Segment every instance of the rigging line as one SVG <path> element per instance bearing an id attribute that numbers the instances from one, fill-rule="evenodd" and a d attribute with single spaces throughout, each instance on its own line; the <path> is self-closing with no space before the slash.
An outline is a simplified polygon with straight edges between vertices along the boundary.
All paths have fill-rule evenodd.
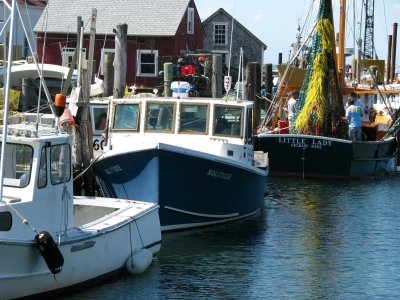
<path id="1" fill-rule="evenodd" d="M 91 167 L 103 154 L 104 153 L 100 153 L 99 155 L 94 158 L 91 162 L 88 167 L 75 177 L 73 180 L 74 181 L 78 179 L 85 174 L 87 170 L 91 168 Z"/>
<path id="2" fill-rule="evenodd" d="M 27 219 L 23 217 L 23 215 L 18 212 L 14 207 L 6 202 L 4 202 L 4 203 L 12 213 L 13 213 L 21 220 L 23 224 L 27 225 L 33 232 L 38 233 L 39 233 L 28 221 Z"/>
<path id="3" fill-rule="evenodd" d="M 45 51 L 47 36 L 48 15 L 48 8 L 49 4 L 47 4 L 45 10 L 45 27 L 43 45 L 42 54 L 41 71 L 43 75 L 43 71 L 44 61 Z M 36 131 L 38 131 L 39 121 L 40 104 L 41 98 L 41 94 L 43 82 L 41 77 L 40 82 L 38 99 L 37 108 L 37 112 L 36 127 Z"/>
<path id="4" fill-rule="evenodd" d="M 31 19 L 27 4 L 27 0 L 24 1 L 25 7 L 25 8 L 28 19 L 30 31 L 31 36 L 33 37 L 35 36 L 33 30 L 32 31 L 33 25 L 32 27 Z M 34 43 L 35 49 L 36 49 L 35 39 L 33 43 Z M 48 5 L 47 3 L 46 7 L 47 9 L 47 5 Z M 26 38 L 28 39 L 28 35 Z"/>
<path id="5" fill-rule="evenodd" d="M 290 69 L 290 67 L 296 58 L 303 49 L 303 48 L 306 43 L 311 37 L 316 27 L 315 23 L 312 29 L 307 36 L 305 41 L 295 54 L 291 58 L 287 64 L 283 75 L 282 78 L 289 78 L 291 77 L 286 77 Z M 277 88 L 277 92 L 274 96 L 272 101 L 276 102 L 277 99 L 280 92 L 280 90 L 283 85 L 283 80 L 281 80 Z M 272 115 L 265 117 L 261 125 L 262 126 L 266 126 L 267 123 L 272 119 Z M 284 94 L 286 91 L 287 86 L 285 86 Z M 292 73 L 295 70 L 291 70 Z M 277 105 L 276 103 L 275 108 Z"/>
<path id="6" fill-rule="evenodd" d="M 43 85 L 47 100 L 49 104 L 51 110 L 53 114 L 55 114 L 52 100 L 51 99 L 50 93 L 48 89 L 46 84 L 44 82 L 44 85 Z M 39 67 L 37 56 L 33 55 L 32 55 L 35 64 L 40 78 L 42 79 L 43 78 L 43 74 L 41 71 Z M 35 53 L 29 40 L 27 40 L 29 48 L 31 52 L 31 53 Z M 21 22 L 23 30 L 25 35 L 27 35 L 26 29 L 24 24 L 25 23 Z M 22 20 L 22 17 L 17 4 L 16 9 L 21 20 Z"/>
<path id="7" fill-rule="evenodd" d="M 3 35 L 3 34 L 7 27 L 11 17 L 11 15 L 8 16 L 6 21 L 3 21 L 3 27 L 0 32 L 0 36 Z M 5 36 L 4 39 L 5 41 Z"/>
<path id="8" fill-rule="evenodd" d="M 235 2 L 234 0 L 234 5 L 232 19 L 231 31 L 230 42 L 229 56 L 228 67 L 228 74 L 226 75 L 230 76 L 231 59 L 232 55 L 232 46 L 233 34 L 233 30 L 235 18 L 234 19 L 235 11 Z"/>
<path id="9" fill-rule="evenodd" d="M 15 26 L 16 11 L 15 7 L 16 3 L 16 0 L 11 0 L 12 8 L 10 12 L 11 19 L 11 23 L 9 37 L 9 42 L 8 40 L 10 46 L 8 50 L 7 57 L 8 63 L 6 68 L 4 74 L 6 74 L 6 83 L 4 87 L 3 120 L 2 136 L 1 151 L 2 154 L 0 158 L 0 201 L 4 200 L 3 199 L 3 192 L 4 174 L 5 168 L 4 161 L 5 163 L 6 143 L 8 123 L 7 120 L 8 120 L 9 108 L 10 102 L 9 104 L 11 85 L 11 70 L 13 58 L 13 54 L 12 47 L 14 35 Z M 3 58 L 6 59 L 6 57 Z"/>
<path id="10" fill-rule="evenodd" d="M 388 38 L 389 34 L 387 30 L 388 26 L 387 24 L 387 20 L 386 9 L 385 0 L 382 1 L 383 5 L 384 20 L 385 26 L 386 35 Z"/>

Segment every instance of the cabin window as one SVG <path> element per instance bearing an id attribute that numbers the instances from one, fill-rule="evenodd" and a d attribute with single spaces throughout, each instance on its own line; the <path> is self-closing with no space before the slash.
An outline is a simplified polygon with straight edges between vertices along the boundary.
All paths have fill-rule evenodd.
<path id="1" fill-rule="evenodd" d="M 51 167 L 51 183 L 54 185 L 61 184 L 70 180 L 71 176 L 71 166 L 70 157 L 71 159 L 70 149 L 69 145 L 65 144 L 55 145 L 51 146 L 51 152 L 50 156 L 51 162 L 50 161 Z"/>
<path id="2" fill-rule="evenodd" d="M 181 104 L 180 114 L 179 133 L 196 133 L 207 134 L 207 121 L 209 106 L 205 104 Z"/>
<path id="3" fill-rule="evenodd" d="M 41 153 L 40 164 L 38 178 L 37 184 L 38 188 L 41 188 L 46 187 L 47 183 L 47 162 L 46 147 L 43 147 Z"/>
<path id="4" fill-rule="evenodd" d="M 168 132 L 172 133 L 174 126 L 174 104 L 170 103 L 148 103 L 146 109 L 146 123 L 145 125 L 146 131 L 157 131 Z"/>
<path id="5" fill-rule="evenodd" d="M 227 45 L 227 30 L 228 24 L 226 23 L 214 23 L 213 39 L 214 43 L 214 44 L 221 45 Z"/>
<path id="6" fill-rule="evenodd" d="M 4 162 L 5 163 L 4 174 L 4 185 L 12 187 L 24 187 L 28 185 L 30 181 L 33 157 L 33 150 L 31 146 L 22 144 L 13 144 L 7 143 L 5 149 L 5 156 L 6 158 Z M 0 144 L 0 152 L 1 150 L 1 143 Z M 2 152 L 0 155 L 3 155 Z"/>
<path id="7" fill-rule="evenodd" d="M 69 68 L 70 68 L 73 59 L 75 48 L 62 47 L 62 66 Z M 84 48 L 82 48 L 82 60 L 86 60 L 86 49 Z M 68 72 L 68 70 L 66 70 L 66 75 Z"/>
<path id="8" fill-rule="evenodd" d="M 226 106 L 222 106 L 216 105 L 214 115 L 214 123 L 213 127 L 214 135 L 222 135 L 227 136 L 240 137 L 242 133 L 241 132 L 242 108 Z"/>
<path id="9" fill-rule="evenodd" d="M 156 50 L 138 50 L 137 53 L 138 58 L 138 62 L 137 75 L 140 76 L 146 76 L 150 77 L 157 76 L 158 68 L 158 51 Z"/>
<path id="10" fill-rule="evenodd" d="M 116 130 L 133 130 L 137 131 L 139 128 L 139 104 L 117 104 L 115 107 L 114 117 L 113 122 L 113 129 Z"/>
<path id="11" fill-rule="evenodd" d="M 10 212 L 0 212 L 0 231 L 8 231 L 11 229 L 12 225 L 12 216 Z"/>
<path id="12" fill-rule="evenodd" d="M 97 106 L 93 105 L 92 107 L 91 105 L 92 113 L 92 126 L 94 133 L 98 134 L 102 134 L 106 127 L 107 122 L 107 118 L 108 106 L 102 105 Z"/>
<path id="13" fill-rule="evenodd" d="M 188 9 L 187 20 L 187 33 L 189 34 L 193 34 L 194 32 L 194 8 L 189 7 Z"/>
<path id="14" fill-rule="evenodd" d="M 248 109 L 247 112 L 247 124 L 245 130 L 246 134 L 245 136 L 247 143 L 252 143 L 253 139 L 253 135 L 254 121 L 253 109 Z"/>

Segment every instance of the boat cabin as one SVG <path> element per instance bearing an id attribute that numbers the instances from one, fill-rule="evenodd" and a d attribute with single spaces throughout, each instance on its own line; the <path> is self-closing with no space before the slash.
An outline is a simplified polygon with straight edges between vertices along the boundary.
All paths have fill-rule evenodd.
<path id="1" fill-rule="evenodd" d="M 72 191 L 71 142 L 70 137 L 64 134 L 55 135 L 55 129 L 50 127 L 45 130 L 35 131 L 33 124 L 30 128 L 25 124 L 16 124 L 8 127 L 8 139 L 5 149 L 5 171 L 3 179 L 3 203 L 17 207 L 21 216 L 30 215 L 29 221 L 39 229 L 44 227 L 48 230 L 59 231 L 60 217 L 68 220 L 68 228 L 73 226 Z M 27 228 L 17 216 L 4 206 L 0 206 L 0 231 L 8 231 L 13 226 L 16 236 L 18 232 L 22 237 Z M 48 214 L 52 211 L 62 211 L 62 207 L 65 212 L 65 216 L 56 215 L 43 217 L 43 214 Z M 49 228 L 50 225 L 58 228 Z M 53 222 L 48 221 L 53 218 Z"/>
<path id="2" fill-rule="evenodd" d="M 183 147 L 188 149 L 197 150 L 224 157 L 254 164 L 253 157 L 253 103 L 249 101 L 243 101 L 202 98 L 189 98 L 183 99 L 175 98 L 138 97 L 137 98 L 117 99 L 111 101 L 107 147 L 113 150 L 122 149 L 132 149 L 142 147 L 143 144 L 153 144 L 155 148 L 160 143 Z"/>

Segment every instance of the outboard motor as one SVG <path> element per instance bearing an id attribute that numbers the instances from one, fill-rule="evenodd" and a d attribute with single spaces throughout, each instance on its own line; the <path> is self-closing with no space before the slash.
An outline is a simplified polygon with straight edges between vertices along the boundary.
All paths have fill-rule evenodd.
<path id="1" fill-rule="evenodd" d="M 37 242 L 37 246 L 47 265 L 50 271 L 54 274 L 61 272 L 63 267 L 64 259 L 61 253 L 49 232 L 45 231 L 42 231 L 34 237 Z"/>

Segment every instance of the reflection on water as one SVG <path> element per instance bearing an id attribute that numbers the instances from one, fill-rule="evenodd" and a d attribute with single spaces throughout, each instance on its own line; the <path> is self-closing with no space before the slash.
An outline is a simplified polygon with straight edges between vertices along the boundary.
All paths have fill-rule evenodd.
<path id="1" fill-rule="evenodd" d="M 269 192 L 265 199 L 265 206 L 261 214 L 254 218 L 207 229 L 164 235 L 162 249 L 150 268 L 140 276 L 123 276 L 104 284 L 70 295 L 66 299 L 96 299 L 101 298 L 124 299 L 341 299 L 392 299 L 400 295 L 400 258 L 399 254 L 400 242 L 399 222 L 400 218 L 400 176 L 393 176 L 388 178 L 351 181 L 304 181 L 287 179 L 269 178 Z"/>

